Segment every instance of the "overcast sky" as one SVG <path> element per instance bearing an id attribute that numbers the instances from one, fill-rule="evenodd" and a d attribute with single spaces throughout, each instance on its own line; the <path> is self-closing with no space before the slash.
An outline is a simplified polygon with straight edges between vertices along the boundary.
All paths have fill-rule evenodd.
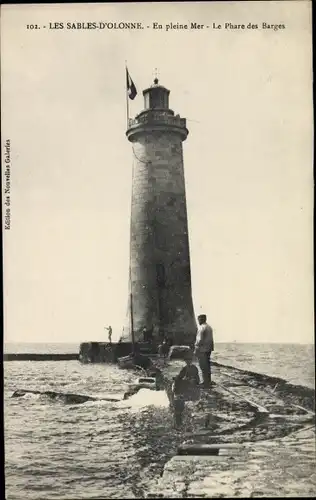
<path id="1" fill-rule="evenodd" d="M 114 339 L 119 337 L 125 318 L 127 299 L 132 150 L 126 138 L 125 59 L 139 94 L 129 107 L 133 116 L 143 108 L 142 90 L 151 84 L 157 66 L 161 83 L 170 89 L 170 107 L 188 120 L 189 136 L 184 145 L 184 157 L 189 225 L 193 297 L 196 314 L 205 312 L 214 328 L 216 341 L 285 342 L 313 342 L 312 175 L 312 110 L 311 27 L 309 2 L 226 2 L 207 4 L 32 5 L 2 7 L 1 41 L 3 141 L 11 140 L 11 231 L 5 231 L 5 341 L 75 342 L 104 339 L 104 325 L 112 324 Z M 171 31 L 147 29 L 153 22 L 186 24 L 192 21 L 211 26 L 215 22 L 285 24 L 286 30 L 175 30 Z M 145 30 L 48 30 L 49 22 L 143 21 Z M 38 24 L 42 29 L 27 31 L 26 24 Z"/>

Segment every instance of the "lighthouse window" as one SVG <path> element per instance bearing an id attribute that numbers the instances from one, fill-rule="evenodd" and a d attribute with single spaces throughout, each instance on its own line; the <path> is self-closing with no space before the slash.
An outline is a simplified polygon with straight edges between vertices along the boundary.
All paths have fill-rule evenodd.
<path id="1" fill-rule="evenodd" d="M 149 101 L 150 96 L 148 92 L 147 95 L 146 93 L 144 97 L 145 105 L 145 109 L 149 109 L 150 107 L 150 99 Z"/>
<path id="2" fill-rule="evenodd" d="M 150 95 L 150 107 L 151 109 L 160 108 L 168 108 L 168 96 L 164 90 L 162 89 L 156 88 L 158 89 L 152 89 L 149 95 Z M 145 101 L 145 106 L 147 103 L 145 99 Z"/>

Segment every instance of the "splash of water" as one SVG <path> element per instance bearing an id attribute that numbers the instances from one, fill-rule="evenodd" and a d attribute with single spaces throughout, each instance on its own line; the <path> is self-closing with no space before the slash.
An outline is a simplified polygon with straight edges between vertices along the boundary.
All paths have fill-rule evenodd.
<path id="1" fill-rule="evenodd" d="M 141 389 L 127 400 L 119 402 L 118 405 L 122 407 L 126 407 L 134 409 L 144 408 L 150 406 L 161 408 L 169 408 L 169 400 L 167 395 L 165 391 L 154 391 L 150 389 L 143 388 Z"/>

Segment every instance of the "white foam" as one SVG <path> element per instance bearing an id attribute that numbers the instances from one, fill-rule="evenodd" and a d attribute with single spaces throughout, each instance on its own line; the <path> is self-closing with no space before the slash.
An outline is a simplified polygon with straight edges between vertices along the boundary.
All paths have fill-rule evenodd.
<path id="1" fill-rule="evenodd" d="M 25 393 L 22 397 L 21 395 L 21 398 L 26 399 L 33 399 L 35 400 L 40 398 L 41 394 L 27 393 L 29 392 Z"/>
<path id="2" fill-rule="evenodd" d="M 165 391 L 154 391 L 149 389 L 143 388 L 138 391 L 135 395 L 131 396 L 128 400 L 122 401 L 119 404 L 120 406 L 134 408 L 142 408 L 150 406 L 160 407 L 161 408 L 165 408 L 169 407 L 169 400 Z"/>
<path id="3" fill-rule="evenodd" d="M 108 398 L 117 399 L 122 399 L 122 392 L 118 393 L 106 392 L 91 392 L 89 391 L 88 395 L 91 397 L 98 399 L 104 399 Z"/>

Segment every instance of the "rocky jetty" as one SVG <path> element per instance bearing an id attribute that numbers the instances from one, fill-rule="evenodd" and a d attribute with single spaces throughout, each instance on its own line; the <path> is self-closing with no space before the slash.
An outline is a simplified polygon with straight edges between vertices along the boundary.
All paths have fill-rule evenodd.
<path id="1" fill-rule="evenodd" d="M 78 358 L 81 363 L 117 363 L 119 358 L 131 355 L 134 349 L 133 344 L 129 342 L 105 343 L 107 342 L 84 342 L 80 344 Z M 153 347 L 150 343 L 143 342 L 139 342 L 137 345 L 138 352 L 142 355 L 149 355 L 157 353 L 154 345 Z"/>
<path id="2" fill-rule="evenodd" d="M 165 465 L 161 476 L 146 494 L 146 498 L 201 498 L 224 497 L 301 496 L 308 496 L 314 494 L 316 485 L 315 470 L 315 416 L 314 412 L 315 390 L 289 384 L 283 380 L 214 363 L 213 368 L 213 380 L 215 384 L 210 391 L 203 391 L 200 401 L 187 403 L 183 429 L 178 434 L 178 444 L 175 448 L 173 457 Z M 169 363 L 161 361 L 161 369 L 168 386 L 184 364 L 180 360 Z"/>

